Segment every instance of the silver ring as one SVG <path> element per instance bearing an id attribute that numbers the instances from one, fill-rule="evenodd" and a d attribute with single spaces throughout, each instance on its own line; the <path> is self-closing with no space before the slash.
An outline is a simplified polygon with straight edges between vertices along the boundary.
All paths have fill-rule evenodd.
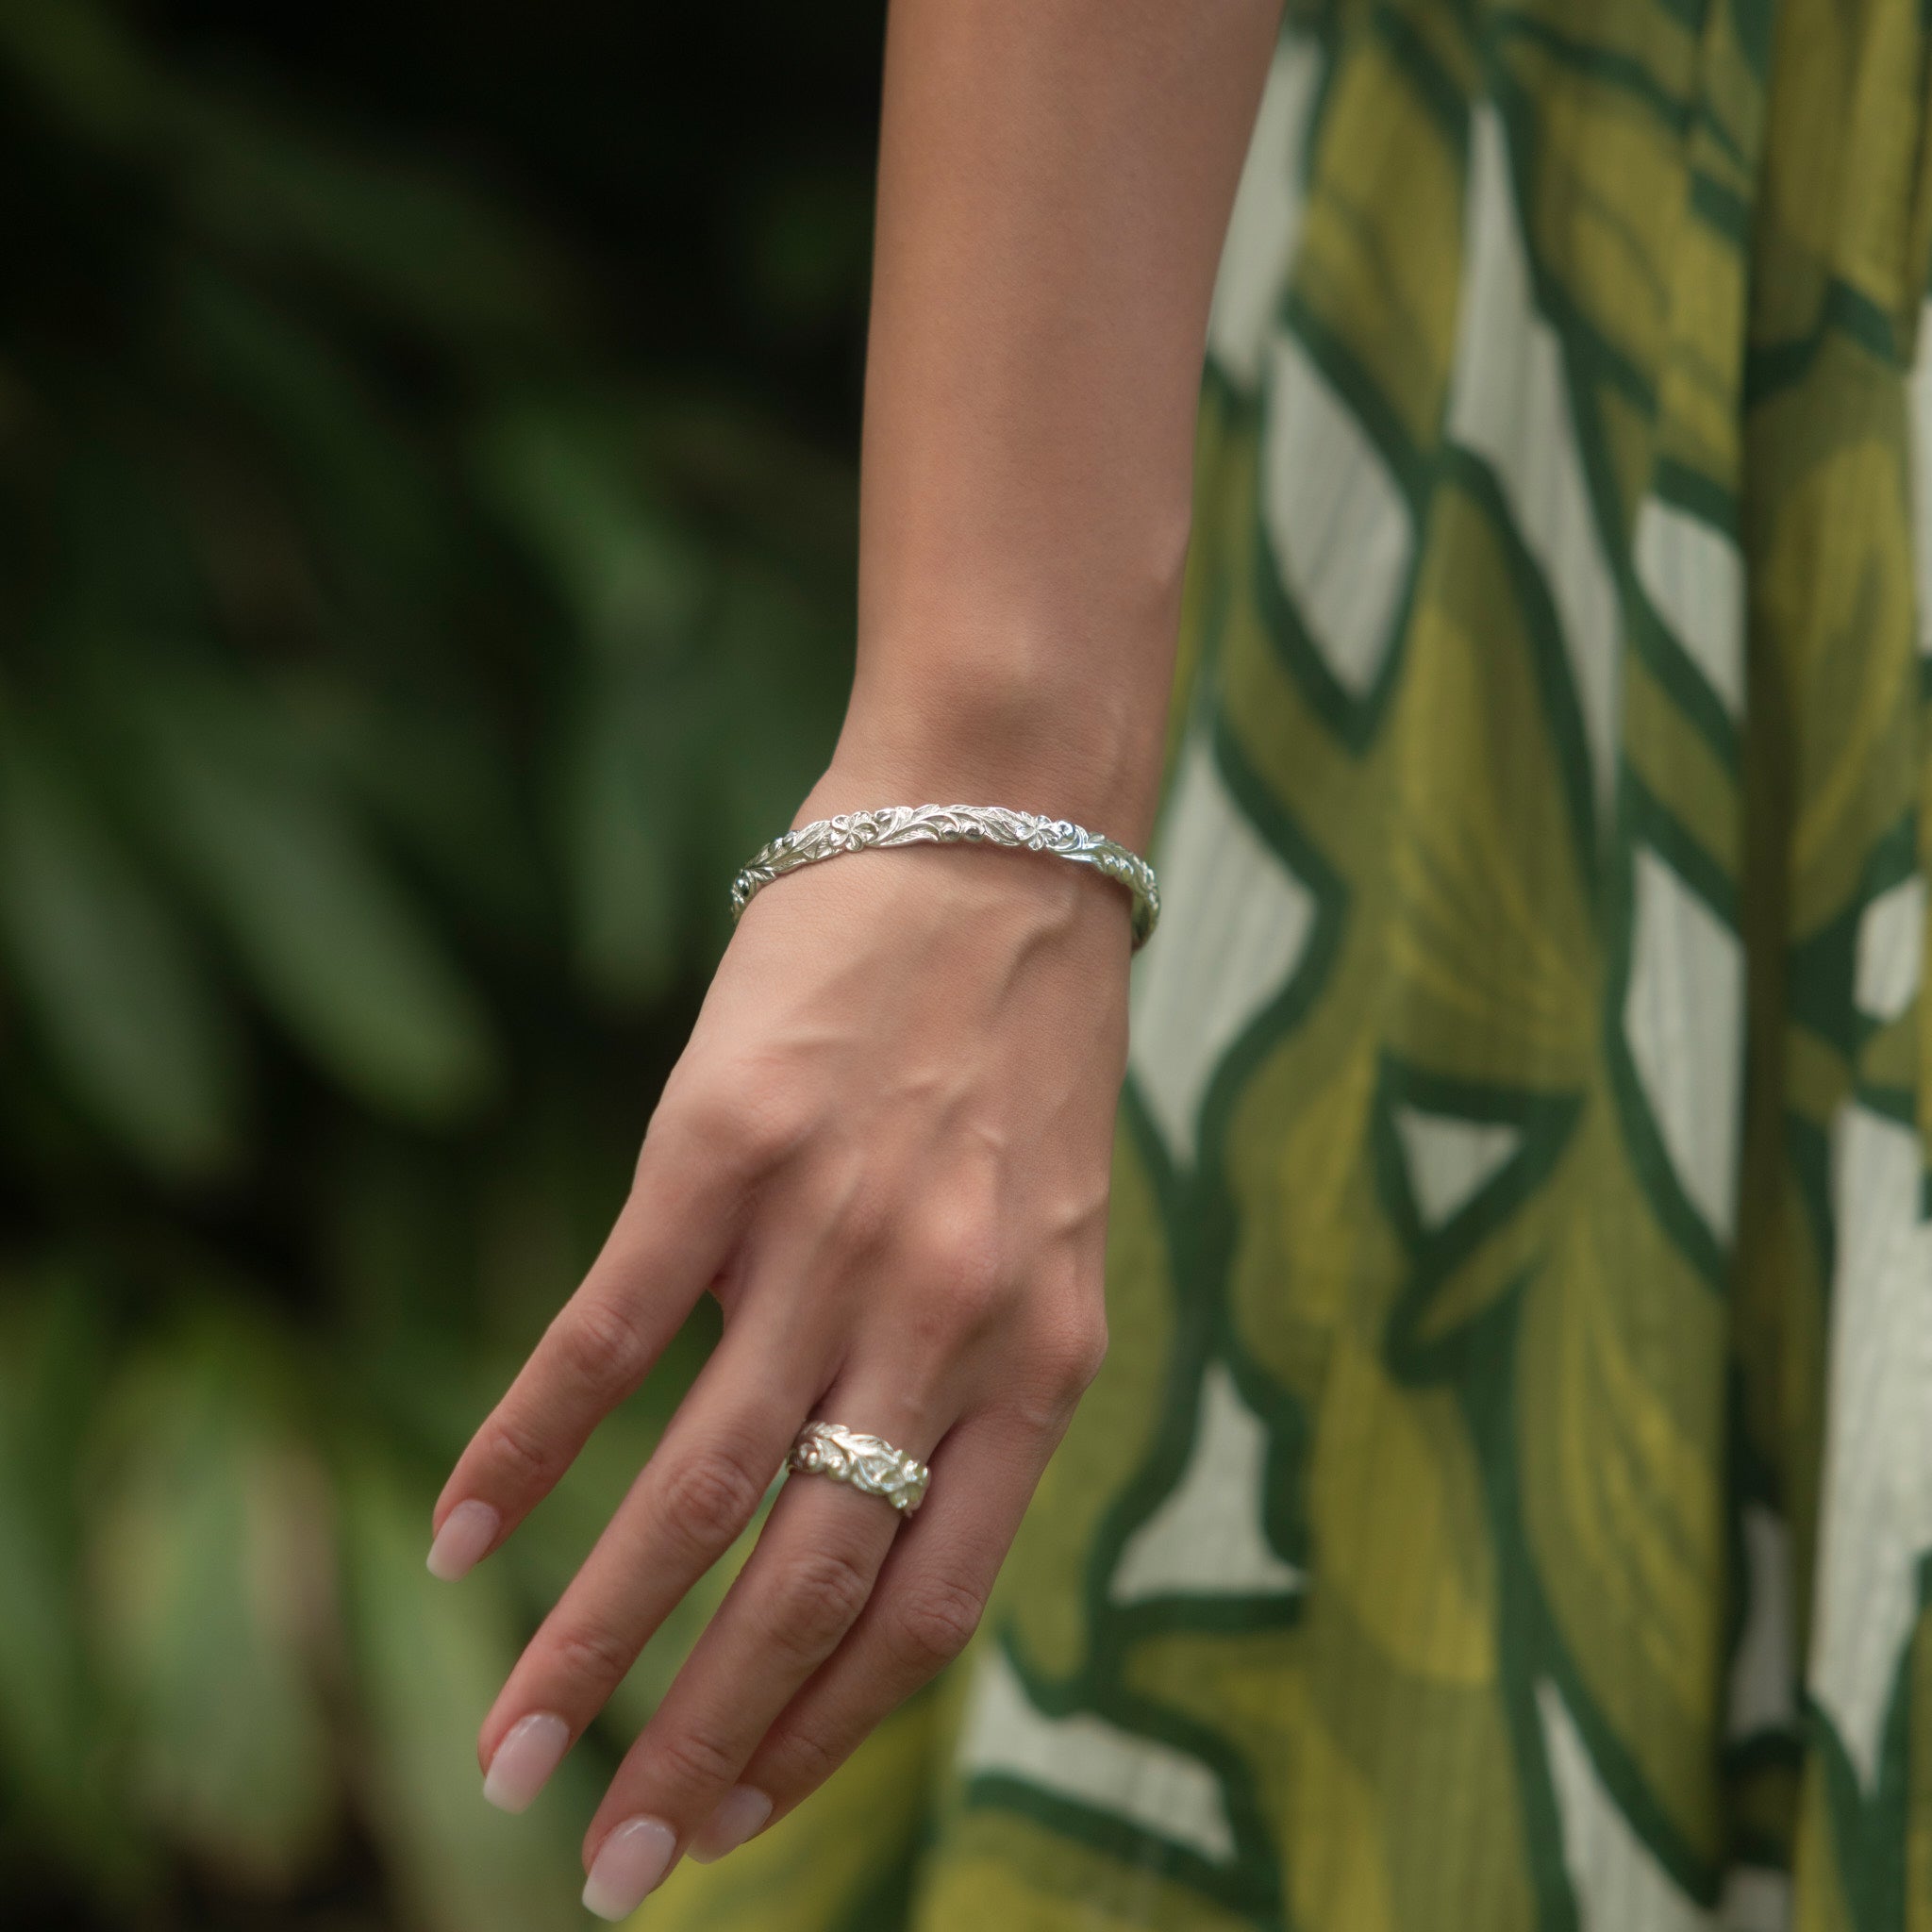
<path id="1" fill-rule="evenodd" d="M 823 1474 L 886 1500 L 902 1514 L 910 1515 L 924 1499 L 930 1469 L 874 1435 L 857 1433 L 836 1423 L 817 1421 L 808 1424 L 796 1437 L 788 1457 L 788 1469 L 805 1474 Z"/>

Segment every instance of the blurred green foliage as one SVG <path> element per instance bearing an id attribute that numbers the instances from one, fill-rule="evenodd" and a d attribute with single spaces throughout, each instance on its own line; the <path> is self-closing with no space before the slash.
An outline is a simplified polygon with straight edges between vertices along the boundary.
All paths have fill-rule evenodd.
<path id="1" fill-rule="evenodd" d="M 453 10 L 256 21 L 254 10 L 0 0 L 0 135 L 8 289 L 0 336 L 0 1920 L 24 1925 L 406 1927 L 474 1932 L 576 1924 L 577 1843 L 596 1791 L 706 1611 L 689 1605 L 532 1814 L 508 1822 L 480 1803 L 474 1731 L 518 1650 L 600 1529 L 707 1341 L 702 1322 L 504 1554 L 454 1590 L 426 1578 L 427 1509 L 457 1453 L 583 1268 L 621 1200 L 638 1137 L 726 934 L 729 873 L 790 817 L 830 750 L 848 675 L 854 489 L 847 430 L 865 248 L 873 14 L 842 25 L 853 86 L 788 150 L 762 109 L 791 81 L 782 38 L 726 67 L 732 38 L 661 46 L 619 12 L 579 7 L 494 28 Z"/>

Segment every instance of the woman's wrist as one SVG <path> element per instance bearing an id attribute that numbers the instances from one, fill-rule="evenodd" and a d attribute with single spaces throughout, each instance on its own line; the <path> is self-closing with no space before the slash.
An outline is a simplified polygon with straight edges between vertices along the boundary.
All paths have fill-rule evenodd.
<path id="1" fill-rule="evenodd" d="M 915 691 L 884 698 L 857 687 L 830 762 L 793 824 L 849 810 L 926 803 L 996 805 L 1072 821 L 1145 855 L 1158 799 L 1165 720 L 1165 690 L 1133 703 L 1117 691 L 1046 690 L 1008 683 L 963 691 L 956 677 L 924 676 Z"/>
<path id="2" fill-rule="evenodd" d="M 1127 967 L 1131 958 L 1133 896 L 1126 887 L 1090 866 L 1074 864 L 1052 853 L 1008 849 L 991 842 L 914 843 L 843 853 L 773 882 L 765 891 L 779 892 L 816 874 L 840 874 L 830 883 L 835 924 L 869 917 L 883 898 L 898 908 L 890 917 L 969 930 L 997 952 L 1071 946 L 1091 973 Z M 1010 804 L 1029 811 L 1020 770 L 1006 777 L 969 760 L 874 758 L 868 743 L 831 762 L 793 814 L 791 828 L 852 812 L 896 805 Z M 962 948 L 961 958 L 978 952 L 977 943 Z M 936 773 L 958 779 L 942 783 Z"/>

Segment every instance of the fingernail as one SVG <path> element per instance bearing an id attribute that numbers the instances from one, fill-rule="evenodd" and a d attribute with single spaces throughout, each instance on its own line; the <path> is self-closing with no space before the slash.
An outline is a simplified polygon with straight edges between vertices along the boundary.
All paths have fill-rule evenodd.
<path id="1" fill-rule="evenodd" d="M 581 1897 L 585 1908 L 608 1921 L 625 1919 L 663 1878 L 675 1850 L 675 1835 L 666 1823 L 652 1817 L 635 1817 L 621 1823 L 606 1837 L 594 1858 Z"/>
<path id="2" fill-rule="evenodd" d="M 566 1720 L 552 1713 L 536 1713 L 519 1720 L 501 1740 L 491 1759 L 482 1789 L 486 1801 L 508 1812 L 525 1811 L 555 1770 L 568 1746 L 570 1735 Z"/>
<path id="3" fill-rule="evenodd" d="M 441 1580 L 454 1581 L 465 1574 L 491 1546 L 496 1536 L 501 1519 L 494 1507 L 470 1499 L 456 1506 L 435 1536 L 425 1565 L 432 1574 Z"/>
<path id="4" fill-rule="evenodd" d="M 696 1862 L 709 1863 L 740 1846 L 762 1826 L 773 1810 L 773 1799 L 754 1787 L 741 1785 L 733 1788 L 698 1829 L 688 1852 Z"/>

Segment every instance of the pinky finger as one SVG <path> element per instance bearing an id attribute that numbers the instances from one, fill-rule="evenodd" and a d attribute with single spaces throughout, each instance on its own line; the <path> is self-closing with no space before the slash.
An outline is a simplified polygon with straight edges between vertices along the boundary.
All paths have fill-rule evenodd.
<path id="1" fill-rule="evenodd" d="M 956 1425 L 933 1458 L 930 1496 L 894 1540 L 867 1606 L 839 1648 L 794 1696 L 760 1741 L 736 1785 L 693 1836 L 689 1853 L 701 1863 L 721 1857 L 810 1795 L 881 1722 L 964 1650 L 1055 1442 L 1043 1436 L 1022 1439 L 1010 1418 L 984 1413 Z"/>

